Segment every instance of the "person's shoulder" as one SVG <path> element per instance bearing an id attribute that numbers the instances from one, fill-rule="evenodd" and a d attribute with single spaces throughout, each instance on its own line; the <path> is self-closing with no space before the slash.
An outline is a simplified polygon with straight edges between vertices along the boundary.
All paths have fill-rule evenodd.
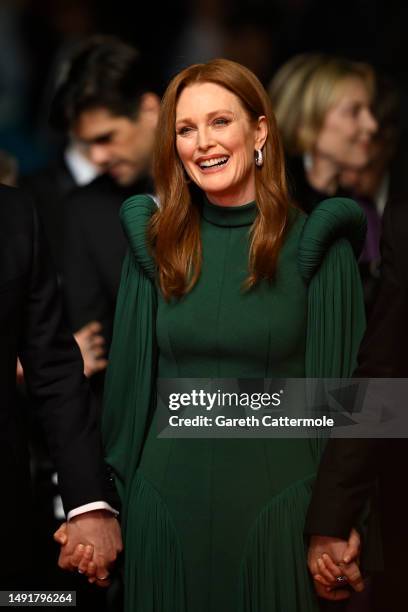
<path id="1" fill-rule="evenodd" d="M 75 187 L 63 201 L 65 215 L 86 216 L 99 211 L 102 208 L 113 206 L 117 210 L 125 198 L 125 192 L 106 176 L 103 175 L 93 180 L 90 184 Z"/>
<path id="2" fill-rule="evenodd" d="M 350 245 L 355 257 L 359 256 L 364 243 L 367 225 L 365 214 L 359 205 L 353 199 L 340 197 L 332 197 L 324 200 L 318 204 L 307 218 L 302 229 L 299 242 L 298 256 L 301 273 L 305 280 L 309 281 L 318 269 L 333 245 L 341 243 Z"/>
<path id="3" fill-rule="evenodd" d="M 151 217 L 158 208 L 157 200 L 151 194 L 138 194 L 127 198 L 120 208 L 120 218 L 122 223 L 126 230 L 140 229 L 147 226 Z"/>
<path id="4" fill-rule="evenodd" d="M 26 174 L 22 174 L 19 178 L 19 186 L 28 189 L 39 189 L 44 188 L 47 184 L 54 183 L 57 176 L 62 173 L 69 174 L 69 171 L 61 155 L 56 158 L 42 167 L 32 172 Z"/>
<path id="5" fill-rule="evenodd" d="M 21 189 L 3 184 L 0 184 L 0 190 L 1 206 L 17 206 L 21 205 L 26 206 L 29 200 L 26 195 Z"/>
<path id="6" fill-rule="evenodd" d="M 150 252 L 147 233 L 149 223 L 152 216 L 158 207 L 157 201 L 153 196 L 146 194 L 138 194 L 127 199 L 123 204 L 120 211 L 120 219 L 131 250 L 135 258 L 138 263 L 150 277 L 154 277 L 155 264 Z"/>

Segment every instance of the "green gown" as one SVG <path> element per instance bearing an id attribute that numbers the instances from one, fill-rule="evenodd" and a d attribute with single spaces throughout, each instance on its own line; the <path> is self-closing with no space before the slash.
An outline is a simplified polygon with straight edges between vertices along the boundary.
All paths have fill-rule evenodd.
<path id="1" fill-rule="evenodd" d="M 307 221 L 303 214 L 293 209 L 274 283 L 263 282 L 247 293 L 241 289 L 248 273 L 249 231 L 258 211 L 254 202 L 240 207 L 222 208 L 203 201 L 201 229 L 203 265 L 199 281 L 189 294 L 180 300 L 164 301 L 154 282 L 154 265 L 146 248 L 145 230 L 152 208 L 152 201 L 140 195 L 125 202 L 121 215 L 132 248 L 124 265 L 108 377 L 103 425 L 107 459 L 115 472 L 124 507 L 123 522 L 125 549 L 125 612 L 311 612 L 319 610 L 306 564 L 303 524 L 320 451 L 320 440 L 232 439 L 157 439 L 154 385 L 157 377 L 258 378 L 350 375 L 364 323 L 363 306 L 356 265 L 348 237 L 357 247 L 364 233 L 364 220 L 358 207 L 348 199 L 323 202 Z"/>

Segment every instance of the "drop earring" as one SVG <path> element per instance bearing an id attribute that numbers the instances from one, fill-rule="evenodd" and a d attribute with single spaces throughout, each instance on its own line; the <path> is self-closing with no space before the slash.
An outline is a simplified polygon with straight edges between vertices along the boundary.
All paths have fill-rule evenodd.
<path id="1" fill-rule="evenodd" d="M 263 164 L 264 159 L 263 158 L 263 153 L 261 149 L 255 149 L 255 163 L 257 167 L 261 167 Z"/>

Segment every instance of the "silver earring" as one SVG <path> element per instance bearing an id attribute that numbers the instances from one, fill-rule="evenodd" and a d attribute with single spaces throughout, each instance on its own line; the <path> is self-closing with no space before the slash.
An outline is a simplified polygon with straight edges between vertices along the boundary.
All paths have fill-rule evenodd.
<path id="1" fill-rule="evenodd" d="M 261 167 L 263 164 L 264 159 L 263 158 L 263 153 L 261 149 L 255 149 L 255 162 L 256 166 Z"/>
<path id="2" fill-rule="evenodd" d="M 314 162 L 313 163 L 313 158 L 311 154 L 307 152 L 308 153 L 304 153 L 303 158 L 303 162 L 306 172 L 311 172 L 313 168 Z"/>

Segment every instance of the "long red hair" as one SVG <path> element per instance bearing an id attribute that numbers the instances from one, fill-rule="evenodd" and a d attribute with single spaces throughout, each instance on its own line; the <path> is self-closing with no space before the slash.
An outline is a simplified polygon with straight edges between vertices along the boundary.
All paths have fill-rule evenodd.
<path id="1" fill-rule="evenodd" d="M 249 69 L 235 62 L 224 59 L 217 59 L 204 64 L 192 65 L 175 76 L 168 86 L 162 101 L 154 155 L 154 179 L 161 206 L 152 217 L 149 229 L 149 237 L 158 269 L 160 287 L 165 298 L 180 297 L 187 293 L 196 283 L 201 271 L 202 253 L 200 233 L 200 200 L 194 192 L 195 186 L 187 182 L 183 166 L 177 154 L 175 123 L 177 102 L 183 89 L 192 84 L 210 82 L 226 88 L 238 97 L 250 120 L 256 122 L 261 115 L 266 116 L 268 135 L 263 149 L 264 165 L 255 169 L 255 189 L 258 214 L 251 228 L 248 268 L 247 289 L 251 288 L 262 279 L 273 280 L 276 270 L 278 257 L 288 222 L 289 203 L 285 173 L 284 154 L 270 100 L 260 81 Z"/>

